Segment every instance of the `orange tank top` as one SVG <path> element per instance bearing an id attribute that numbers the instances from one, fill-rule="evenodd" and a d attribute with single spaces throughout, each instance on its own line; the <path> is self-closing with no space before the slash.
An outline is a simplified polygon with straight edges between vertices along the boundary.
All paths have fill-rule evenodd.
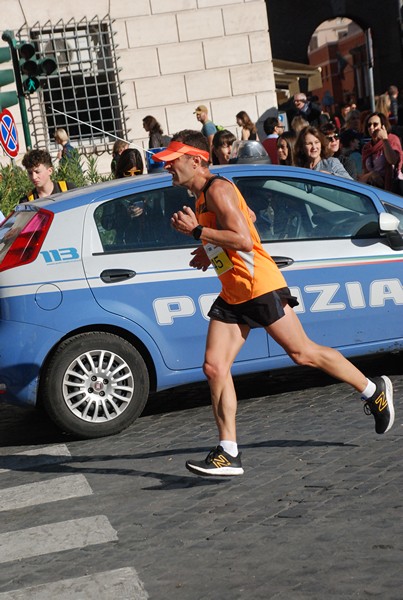
<path id="1" fill-rule="evenodd" d="M 235 189 L 239 202 L 239 207 L 248 224 L 253 242 L 253 249 L 249 252 L 242 252 L 223 248 L 225 253 L 233 264 L 233 268 L 229 269 L 219 276 L 222 286 L 220 296 L 230 304 L 238 304 L 258 297 L 264 294 L 287 286 L 285 279 L 272 258 L 263 248 L 258 233 L 251 220 L 246 202 L 236 186 L 227 180 Z M 200 225 L 219 230 L 215 213 L 211 212 L 207 209 L 205 192 L 203 191 L 196 201 L 196 215 Z"/>

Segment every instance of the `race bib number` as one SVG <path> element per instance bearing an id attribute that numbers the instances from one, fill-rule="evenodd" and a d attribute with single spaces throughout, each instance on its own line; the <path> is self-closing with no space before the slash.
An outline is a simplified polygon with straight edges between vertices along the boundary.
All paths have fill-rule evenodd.
<path id="1" fill-rule="evenodd" d="M 204 245 L 204 249 L 212 264 L 218 276 L 223 274 L 233 268 L 235 267 L 232 262 L 223 248 L 209 243 Z"/>

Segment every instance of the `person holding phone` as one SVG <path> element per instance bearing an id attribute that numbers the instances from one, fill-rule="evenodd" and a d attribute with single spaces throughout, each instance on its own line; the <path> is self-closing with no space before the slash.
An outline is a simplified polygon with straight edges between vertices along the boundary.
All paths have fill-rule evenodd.
<path id="1" fill-rule="evenodd" d="M 400 139 L 395 134 L 391 133 L 391 127 L 388 119 L 382 112 L 372 112 L 367 116 L 364 127 L 365 133 L 370 139 L 364 146 L 362 150 L 362 174 L 359 179 L 362 182 L 390 191 L 400 191 L 395 188 L 400 187 L 400 183 L 403 179 L 402 171 L 403 155 Z"/>

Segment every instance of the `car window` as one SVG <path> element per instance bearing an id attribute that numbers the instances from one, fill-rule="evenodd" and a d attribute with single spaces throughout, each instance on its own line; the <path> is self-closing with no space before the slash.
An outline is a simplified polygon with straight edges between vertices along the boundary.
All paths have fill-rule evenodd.
<path id="1" fill-rule="evenodd" d="M 403 234 L 403 209 L 385 202 L 383 204 L 385 211 L 389 212 L 390 213 L 399 219 L 400 224 L 399 225 L 398 231 L 402 234 Z"/>
<path id="2" fill-rule="evenodd" d="M 374 237 L 378 231 L 378 213 L 370 198 L 365 195 L 342 187 L 315 183 L 311 181 L 269 177 L 245 177 L 233 178 L 250 207 L 256 214 L 256 227 L 263 242 L 296 239 L 328 239 L 356 237 Z"/>
<path id="3" fill-rule="evenodd" d="M 170 226 L 170 220 L 173 213 L 179 210 L 185 205 L 194 204 L 185 188 L 173 187 L 168 187 L 134 194 L 105 202 L 95 210 L 94 216 L 104 251 L 110 252 L 146 250 L 191 246 L 195 246 L 195 240 L 176 231 Z"/>

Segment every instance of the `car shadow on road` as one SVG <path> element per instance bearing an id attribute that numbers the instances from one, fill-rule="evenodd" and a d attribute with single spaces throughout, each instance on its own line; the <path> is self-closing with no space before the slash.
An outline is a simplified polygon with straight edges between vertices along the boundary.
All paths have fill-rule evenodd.
<path id="1" fill-rule="evenodd" d="M 234 383 L 239 401 L 255 398 L 268 397 L 280 394 L 306 390 L 313 388 L 323 388 L 341 382 L 316 369 L 307 367 L 300 367 L 271 371 L 262 372 L 234 377 Z M 197 383 L 171 389 L 150 395 L 149 399 L 141 417 L 174 412 L 199 407 L 210 405 L 210 395 L 207 381 Z M 390 375 L 403 375 L 403 364 L 402 353 L 380 355 L 350 360 L 369 377 L 381 374 Z"/>
<path id="2" fill-rule="evenodd" d="M 5 448 L 66 443 L 78 441 L 77 437 L 63 432 L 51 421 L 43 410 L 34 408 L 24 408 L 0 404 L 0 448 Z M 312 369 L 299 367 L 280 371 L 263 372 L 234 378 L 239 401 L 268 397 L 300 390 L 304 391 L 314 388 L 324 388 L 339 382 L 319 371 Z M 210 396 L 207 382 L 203 381 L 198 383 L 171 389 L 151 395 L 140 419 L 154 415 L 167 414 L 210 405 Z M 392 376 L 403 375 L 403 366 L 402 353 L 363 358 L 352 361 L 369 376 L 381 373 Z M 274 442 L 266 442 L 270 445 Z"/>

